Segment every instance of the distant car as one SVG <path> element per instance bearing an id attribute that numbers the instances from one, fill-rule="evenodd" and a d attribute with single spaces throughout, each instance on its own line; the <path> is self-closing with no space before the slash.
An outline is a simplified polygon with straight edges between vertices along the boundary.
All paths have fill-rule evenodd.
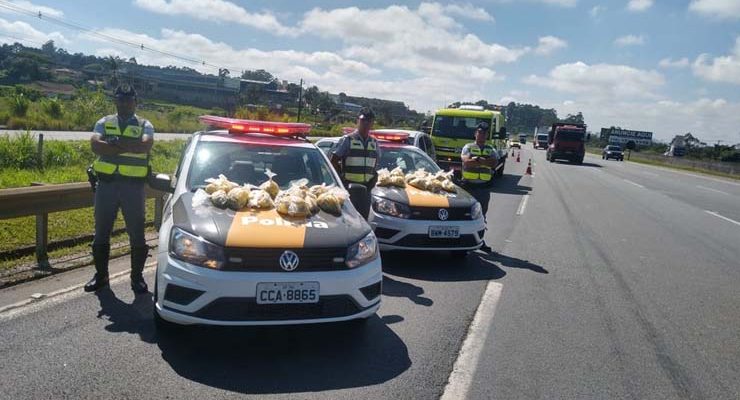
<path id="1" fill-rule="evenodd" d="M 543 149 L 547 149 L 548 143 L 548 135 L 546 134 L 538 134 L 535 138 L 533 142 L 533 147 L 536 149 L 540 148 Z"/>
<path id="2" fill-rule="evenodd" d="M 395 133 L 398 133 L 404 136 L 408 136 L 405 140 L 406 144 L 416 147 L 421 150 L 434 160 L 436 157 L 436 152 L 430 136 L 424 132 L 408 130 L 394 129 L 380 129 L 378 130 L 372 130 L 371 135 L 377 134 L 384 135 L 391 135 Z M 325 154 L 330 155 L 331 150 L 335 147 L 338 141 L 338 138 L 323 138 L 315 143 L 318 148 L 322 150 Z"/>
<path id="3" fill-rule="evenodd" d="M 513 139 L 509 139 L 508 146 L 510 148 L 514 148 L 521 149 L 521 144 L 517 138 L 511 138 Z"/>
<path id="4" fill-rule="evenodd" d="M 519 140 L 520 144 L 526 144 L 527 136 L 528 135 L 522 134 L 519 135 Z"/>
<path id="5" fill-rule="evenodd" d="M 620 146 L 614 145 L 607 145 L 602 152 L 602 159 L 607 160 L 611 159 L 615 159 L 623 162 L 624 157 L 623 152 Z"/>

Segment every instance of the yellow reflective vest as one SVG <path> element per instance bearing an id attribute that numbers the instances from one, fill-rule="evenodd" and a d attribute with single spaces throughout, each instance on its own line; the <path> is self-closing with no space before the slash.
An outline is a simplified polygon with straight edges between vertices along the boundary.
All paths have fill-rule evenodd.
<path id="1" fill-rule="evenodd" d="M 117 155 L 101 155 L 93 162 L 93 169 L 99 174 L 111 175 L 118 174 L 121 176 L 137 178 L 143 178 L 147 176 L 149 172 L 149 153 L 121 153 Z M 104 118 L 104 122 L 105 136 L 118 136 L 120 141 L 131 141 L 140 142 L 143 134 L 143 127 L 147 120 L 138 118 L 138 125 L 129 125 L 122 131 L 120 130 L 117 115 L 111 115 Z"/>
<path id="2" fill-rule="evenodd" d="M 491 168 L 487 166 L 480 166 L 472 168 L 465 168 L 464 163 L 462 176 L 466 181 L 477 182 L 489 182 L 493 177 Z M 490 157 L 494 150 L 492 146 L 485 144 L 482 150 L 477 144 L 474 144 L 470 146 L 470 156 L 477 156 Z"/>
<path id="3" fill-rule="evenodd" d="M 375 169 L 378 155 L 377 148 L 377 142 L 375 138 L 369 136 L 365 143 L 357 133 L 349 134 L 350 145 L 350 149 L 342 164 L 343 176 L 346 181 L 355 183 L 366 184 L 372 180 L 375 175 Z"/>

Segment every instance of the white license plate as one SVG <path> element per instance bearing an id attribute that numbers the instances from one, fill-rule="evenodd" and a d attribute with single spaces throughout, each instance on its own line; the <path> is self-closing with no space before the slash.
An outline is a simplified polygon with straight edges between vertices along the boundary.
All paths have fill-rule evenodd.
<path id="1" fill-rule="evenodd" d="M 429 237 L 433 239 L 436 238 L 459 238 L 460 234 L 459 231 L 459 227 L 435 226 L 431 226 L 429 229 Z"/>
<path id="2" fill-rule="evenodd" d="M 257 284 L 256 300 L 258 304 L 284 304 L 307 303 L 317 303 L 319 300 L 320 289 L 319 282 L 265 282 Z"/>

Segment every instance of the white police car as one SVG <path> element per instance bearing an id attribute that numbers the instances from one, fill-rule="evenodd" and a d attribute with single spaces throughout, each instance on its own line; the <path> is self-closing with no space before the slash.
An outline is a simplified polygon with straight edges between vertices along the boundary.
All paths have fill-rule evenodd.
<path id="1" fill-rule="evenodd" d="M 206 116 L 201 121 L 220 129 L 195 133 L 185 151 L 174 177 L 159 174 L 153 185 L 172 193 L 164 208 L 163 223 L 160 230 L 155 289 L 155 321 L 160 329 L 171 328 L 173 324 L 244 325 L 296 324 L 367 319 L 379 309 L 382 274 L 376 239 L 370 227 L 349 201 L 345 201 L 340 217 L 322 211 L 308 219 L 295 220 L 282 217 L 274 210 L 252 210 L 247 208 L 237 211 L 217 208 L 209 204 L 193 206 L 194 192 L 205 185 L 205 179 L 223 174 L 233 182 L 257 185 L 266 179 L 265 170 L 270 169 L 277 174 L 274 179 L 283 190 L 296 179 L 307 179 L 310 184 L 343 185 L 322 151 L 298 136 L 307 134 L 310 126 L 305 124 L 273 123 Z M 351 184 L 348 189 L 353 200 L 367 198 L 366 188 Z"/>

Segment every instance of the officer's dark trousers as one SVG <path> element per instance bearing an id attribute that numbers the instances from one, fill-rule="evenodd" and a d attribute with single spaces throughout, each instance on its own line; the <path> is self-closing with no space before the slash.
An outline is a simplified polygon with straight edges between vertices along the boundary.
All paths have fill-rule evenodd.
<path id="1" fill-rule="evenodd" d="M 145 235 L 145 181 L 119 178 L 111 180 L 100 180 L 96 189 L 94 203 L 95 231 L 93 246 L 108 245 L 119 207 L 122 212 L 131 247 L 134 248 L 146 246 Z"/>
<path id="2" fill-rule="evenodd" d="M 483 217 L 487 220 L 487 216 L 486 218 L 490 200 L 490 185 L 478 185 L 468 184 L 465 188 L 481 205 Z"/>

